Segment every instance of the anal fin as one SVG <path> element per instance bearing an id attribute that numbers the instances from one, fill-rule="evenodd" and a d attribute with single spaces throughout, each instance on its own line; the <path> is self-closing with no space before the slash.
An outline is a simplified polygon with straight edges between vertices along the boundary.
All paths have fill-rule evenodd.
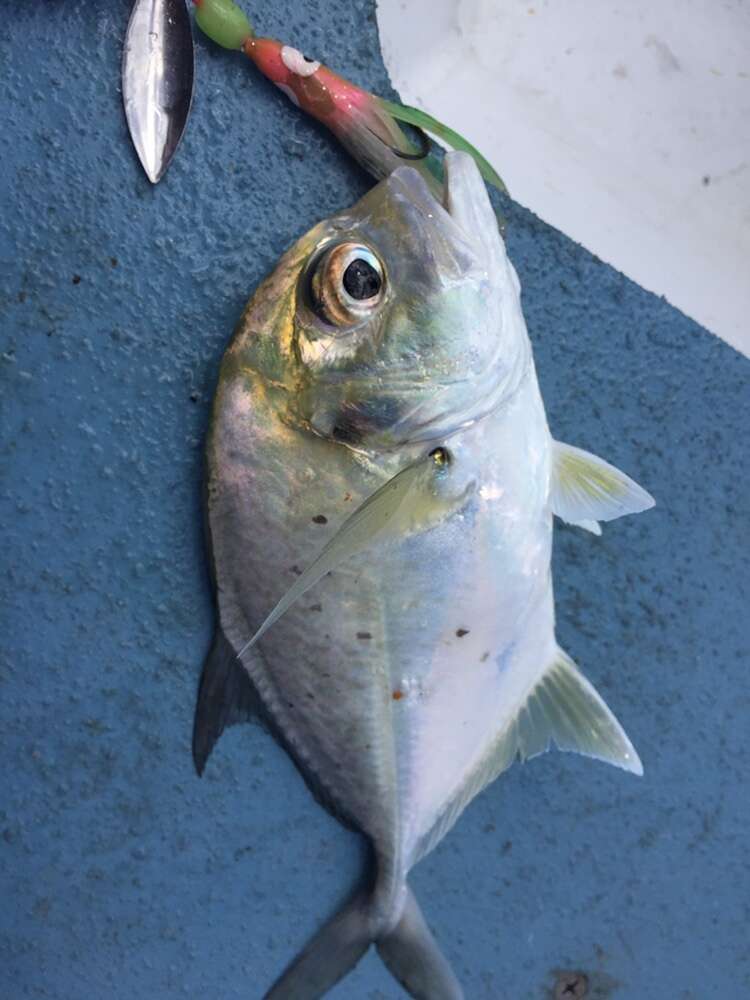
<path id="1" fill-rule="evenodd" d="M 553 745 L 564 751 L 572 751 L 607 762 L 637 775 L 643 774 L 641 761 L 619 722 L 593 686 L 580 672 L 574 663 L 561 649 L 557 657 L 529 694 L 523 706 L 503 739 L 504 746 L 499 747 L 499 756 L 511 763 L 517 754 L 522 762 L 546 751 Z"/>
<path id="2" fill-rule="evenodd" d="M 198 775 L 202 774 L 211 751 L 226 727 L 256 718 L 262 718 L 262 708 L 259 696 L 247 671 L 224 634 L 221 627 L 217 625 L 212 645 L 205 659 L 199 687 L 194 719 L 192 748 L 194 762 Z"/>
<path id="3" fill-rule="evenodd" d="M 579 671 L 574 662 L 559 648 L 550 665 L 528 694 L 512 722 L 504 728 L 466 779 L 447 802 L 433 825 L 421 839 L 416 849 L 413 864 L 433 849 L 452 827 L 470 801 L 518 759 L 525 761 L 554 747 L 564 751 L 571 751 L 607 762 L 639 776 L 643 774 L 643 766 L 638 755 L 617 719 L 593 686 Z"/>

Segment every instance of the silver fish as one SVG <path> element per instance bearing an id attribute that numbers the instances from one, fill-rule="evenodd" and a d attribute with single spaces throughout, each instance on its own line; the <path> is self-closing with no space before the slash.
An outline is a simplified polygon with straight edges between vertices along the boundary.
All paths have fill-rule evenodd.
<path id="1" fill-rule="evenodd" d="M 553 515 L 598 532 L 598 522 L 652 507 L 653 499 L 622 472 L 585 451 L 554 441 L 548 428 L 520 303 L 520 288 L 479 171 L 467 153 L 447 153 L 445 192 L 440 202 L 414 167 L 400 166 L 352 208 L 318 225 L 289 250 L 249 303 L 223 360 L 208 442 L 207 516 L 216 584 L 218 630 L 201 679 L 194 731 L 194 757 L 199 774 L 225 725 L 259 713 L 290 754 L 316 795 L 335 815 L 371 839 L 376 865 L 375 877 L 314 938 L 266 995 L 273 1000 L 318 998 L 351 968 L 372 943 L 411 996 L 439 1000 L 460 999 L 462 989 L 431 935 L 407 883 L 408 871 L 446 835 L 470 800 L 509 766 L 558 745 L 641 774 L 639 757 L 611 711 L 556 642 L 550 567 Z"/>
<path id="2" fill-rule="evenodd" d="M 142 165 L 151 182 L 155 184 L 161 179 L 177 149 L 187 124 L 192 102 L 195 60 L 191 23 L 185 0 L 136 0 L 131 15 L 124 44 L 122 67 L 122 88 L 124 108 L 131 137 Z"/>

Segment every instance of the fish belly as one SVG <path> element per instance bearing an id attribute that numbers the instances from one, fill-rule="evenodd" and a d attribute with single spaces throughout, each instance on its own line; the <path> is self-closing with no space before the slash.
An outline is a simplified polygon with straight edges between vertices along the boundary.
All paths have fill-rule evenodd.
<path id="1" fill-rule="evenodd" d="M 498 734 L 511 722 L 529 691 L 551 660 L 555 646 L 550 576 L 551 518 L 547 504 L 551 441 L 533 372 L 508 406 L 445 442 L 453 454 L 456 476 L 475 485 L 464 508 L 431 530 L 356 556 L 317 583 L 261 640 L 259 651 L 245 661 L 263 700 L 303 769 L 342 815 L 373 839 L 378 851 L 404 874 L 447 804 L 466 785 Z M 248 391 L 246 380 L 225 385 L 217 401 L 209 448 L 209 520 L 222 628 L 238 650 L 298 575 L 313 560 L 350 512 L 418 452 L 391 456 L 375 469 L 349 450 L 284 426 L 260 392 Z"/>

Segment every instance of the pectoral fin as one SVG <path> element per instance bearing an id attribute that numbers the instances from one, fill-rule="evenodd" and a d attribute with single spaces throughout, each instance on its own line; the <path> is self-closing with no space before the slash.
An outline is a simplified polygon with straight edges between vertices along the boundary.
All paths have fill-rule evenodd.
<path id="1" fill-rule="evenodd" d="M 597 533 L 591 522 L 608 521 L 627 514 L 641 512 L 654 506 L 655 502 L 651 495 L 621 471 L 594 455 L 581 449 L 555 441 L 553 448 L 553 463 L 550 490 L 550 504 L 552 512 L 567 522 Z"/>
<path id="2" fill-rule="evenodd" d="M 462 505 L 471 486 L 456 495 L 450 495 L 450 455 L 445 448 L 437 448 L 398 473 L 371 496 L 348 518 L 314 561 L 297 579 L 269 614 L 255 634 L 240 651 L 238 657 L 253 645 L 300 597 L 325 575 L 353 555 L 369 547 L 375 542 L 384 543 L 433 527 L 449 514 Z"/>

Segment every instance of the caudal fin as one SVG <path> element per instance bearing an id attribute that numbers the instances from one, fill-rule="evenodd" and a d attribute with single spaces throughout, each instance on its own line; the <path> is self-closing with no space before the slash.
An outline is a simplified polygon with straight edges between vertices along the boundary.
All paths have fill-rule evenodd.
<path id="1" fill-rule="evenodd" d="M 267 993 L 264 1000 L 318 1000 L 354 967 L 373 942 L 386 965 L 414 1000 L 463 1000 L 462 990 L 447 961 L 441 953 L 424 919 L 412 892 L 406 888 L 402 913 L 396 925 L 383 934 L 372 910 L 373 897 L 360 893 L 349 902 L 318 932 Z"/>
<path id="2" fill-rule="evenodd" d="M 393 930 L 377 942 L 377 950 L 387 967 L 411 996 L 420 1000 L 463 1000 L 463 991 L 448 962 L 441 952 L 425 921 L 414 895 L 408 887 L 406 899 L 400 920 Z"/>
<path id="3" fill-rule="evenodd" d="M 313 938 L 285 971 L 266 995 L 265 1000 L 316 1000 L 321 997 L 355 966 L 372 942 L 372 936 L 368 899 L 362 894 L 358 894 L 337 913 Z"/>

